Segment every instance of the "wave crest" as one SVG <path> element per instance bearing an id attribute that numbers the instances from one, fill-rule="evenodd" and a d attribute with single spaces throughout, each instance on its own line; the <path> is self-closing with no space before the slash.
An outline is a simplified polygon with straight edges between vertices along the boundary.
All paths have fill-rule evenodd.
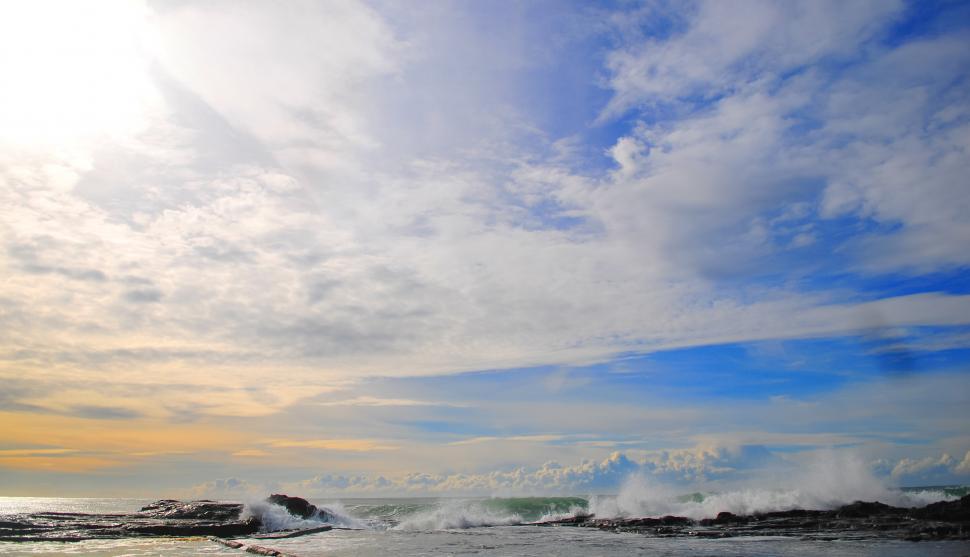
<path id="1" fill-rule="evenodd" d="M 778 476 L 786 478 L 773 485 L 767 481 L 765 485 L 726 491 L 683 496 L 643 475 L 629 477 L 617 496 L 594 496 L 590 498 L 589 511 L 601 518 L 626 517 L 654 517 L 666 515 L 684 516 L 694 519 L 711 518 L 724 511 L 740 515 L 799 509 L 830 510 L 857 501 L 876 501 L 898 507 L 916 507 L 939 501 L 952 500 L 959 498 L 942 490 L 906 491 L 891 487 L 873 475 L 868 466 L 859 459 L 848 456 L 822 455 L 809 466 L 795 470 L 786 470 Z"/>
<path id="2" fill-rule="evenodd" d="M 367 525 L 347 514 L 339 503 L 330 505 L 326 508 L 322 507 L 315 516 L 306 519 L 290 514 L 285 507 L 265 501 L 254 501 L 246 503 L 241 518 L 257 517 L 261 522 L 261 530 L 267 532 L 313 528 L 325 524 L 336 526 L 352 528 L 366 528 Z"/>
<path id="3" fill-rule="evenodd" d="M 401 530 L 424 531 L 454 529 L 464 529 L 476 527 L 520 524 L 524 521 L 518 513 L 502 513 L 485 508 L 481 503 L 464 501 L 447 501 L 439 504 L 431 509 L 417 513 L 401 521 L 394 529 Z"/>

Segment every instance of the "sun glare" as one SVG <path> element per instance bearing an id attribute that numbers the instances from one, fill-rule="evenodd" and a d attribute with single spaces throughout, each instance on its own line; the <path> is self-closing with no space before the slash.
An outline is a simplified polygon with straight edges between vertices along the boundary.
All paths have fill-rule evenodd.
<path id="1" fill-rule="evenodd" d="M 0 74 L 3 82 L 0 88 L 0 142 L 21 147 L 46 147 L 132 132 L 142 124 L 146 107 L 154 95 L 143 44 L 147 34 L 148 10 L 142 3 L 122 0 L 80 2 L 64 1 L 17 1 L 0 3 Z"/>

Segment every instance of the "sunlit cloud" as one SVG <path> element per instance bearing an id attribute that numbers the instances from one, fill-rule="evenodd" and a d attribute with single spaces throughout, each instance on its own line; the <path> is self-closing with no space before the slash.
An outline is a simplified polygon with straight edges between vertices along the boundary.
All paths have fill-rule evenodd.
<path id="1" fill-rule="evenodd" d="M 357 452 L 382 451 L 388 451 L 397 449 L 398 447 L 373 440 L 361 439 L 320 439 L 302 440 L 284 439 L 269 442 L 268 445 L 275 448 L 297 448 Z"/>
<path id="2" fill-rule="evenodd" d="M 382 398 L 370 396 L 360 396 L 341 400 L 332 400 L 317 402 L 320 406 L 420 406 L 461 406 L 454 403 L 441 401 L 427 401 L 410 399 L 392 398 Z"/>
<path id="3" fill-rule="evenodd" d="M 561 435 L 521 435 L 517 436 L 500 437 L 490 436 L 476 437 L 449 443 L 452 445 L 463 445 L 510 441 L 514 442 L 518 441 L 533 442 L 543 442 L 558 441 L 565 437 Z"/>
<path id="4" fill-rule="evenodd" d="M 92 5 L 45 0 L 0 5 L 0 459 L 0 468 L 71 473 L 123 468 L 135 479 L 162 460 L 213 493 L 260 489 L 270 460 L 294 489 L 425 492 L 587 488 L 638 469 L 704 480 L 744 456 L 736 447 L 761 446 L 775 456 L 827 446 L 860 448 L 896 479 L 951 478 L 967 469 L 967 352 L 970 342 L 968 149 L 970 35 L 954 7 L 895 1 L 607 5 L 537 4 L 510 11 L 457 3 L 402 10 L 367 1 L 224 4 L 110 0 Z M 290 461 L 328 470 L 314 481 Z"/>

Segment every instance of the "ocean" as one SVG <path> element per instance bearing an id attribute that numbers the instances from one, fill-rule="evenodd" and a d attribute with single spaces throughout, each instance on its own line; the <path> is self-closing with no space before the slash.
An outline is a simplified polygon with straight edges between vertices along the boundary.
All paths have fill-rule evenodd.
<path id="1" fill-rule="evenodd" d="M 928 555 L 963 557 L 970 555 L 970 541 L 910 542 L 895 540 L 854 539 L 845 535 L 830 541 L 774 536 L 704 539 L 684 537 L 662 538 L 584 528 L 530 526 L 526 523 L 585 512 L 623 514 L 630 503 L 615 495 L 581 497 L 419 498 L 314 500 L 314 504 L 332 511 L 336 529 L 299 538 L 250 542 L 302 557 L 399 555 L 406 556 L 471 555 L 494 556 L 672 556 L 841 556 L 904 557 Z M 72 542 L 0 542 L 0 555 L 165 556 L 240 555 L 246 554 L 202 538 L 131 538 Z M 774 510 L 795 504 L 784 493 L 753 490 L 744 492 L 681 494 L 662 502 L 654 499 L 655 515 L 676 511 L 685 516 L 704 516 L 726 505 L 738 511 Z M 152 501 L 145 499 L 105 499 L 0 497 L 0 516 L 38 512 L 122 513 L 135 511 Z M 937 500 L 952 500 L 970 492 L 966 486 L 898 490 L 895 503 L 920 505 Z M 266 503 L 253 501 L 246 508 L 274 528 L 294 528 L 320 524 L 295 518 Z M 649 516 L 650 511 L 642 507 L 635 510 Z"/>

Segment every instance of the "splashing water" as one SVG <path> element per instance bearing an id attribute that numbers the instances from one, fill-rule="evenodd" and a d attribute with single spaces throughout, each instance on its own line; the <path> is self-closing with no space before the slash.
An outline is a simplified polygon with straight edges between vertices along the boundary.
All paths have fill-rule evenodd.
<path id="1" fill-rule="evenodd" d="M 442 502 L 430 510 L 420 512 L 408 517 L 394 528 L 400 530 L 416 530 L 423 531 L 453 529 L 463 529 L 475 527 L 519 524 L 524 521 L 519 514 L 498 512 L 488 508 L 481 503 L 458 500 Z"/>
<path id="2" fill-rule="evenodd" d="M 599 517 L 643 517 L 675 515 L 698 519 L 716 516 L 720 512 L 725 511 L 740 515 L 797 509 L 829 510 L 857 501 L 877 501 L 894 506 L 905 507 L 921 506 L 941 500 L 955 500 L 957 496 L 941 490 L 906 491 L 892 488 L 872 474 L 868 466 L 860 459 L 851 455 L 825 454 L 819 456 L 807 466 L 784 472 L 789 477 L 783 482 L 767 482 L 763 485 L 728 491 L 683 496 L 643 475 L 628 477 L 617 496 L 594 496 L 590 498 L 589 511 Z"/>
<path id="3" fill-rule="evenodd" d="M 363 529 L 369 527 L 366 523 L 348 515 L 339 503 L 331 504 L 325 508 L 321 507 L 322 513 L 310 518 L 306 519 L 290 514 L 285 507 L 264 501 L 252 501 L 245 504 L 242 518 L 257 517 L 262 525 L 261 530 L 269 532 L 283 530 L 289 530 L 313 528 L 326 524 L 342 527 Z"/>

